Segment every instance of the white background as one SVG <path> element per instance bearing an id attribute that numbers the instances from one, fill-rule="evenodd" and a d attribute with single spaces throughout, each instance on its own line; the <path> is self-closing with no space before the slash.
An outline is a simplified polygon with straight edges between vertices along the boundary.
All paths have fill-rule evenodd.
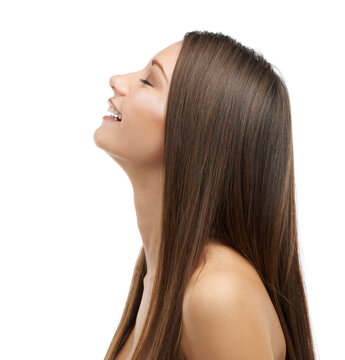
<path id="1" fill-rule="evenodd" d="M 141 238 L 137 226 L 131 184 L 123 170 L 104 152 L 95 145 L 93 136 L 108 108 L 107 99 L 114 95 L 108 83 L 111 75 L 141 70 L 153 55 L 174 42 L 181 40 L 185 32 L 195 30 L 220 31 L 257 50 L 279 69 L 288 87 L 292 108 L 299 239 L 313 331 L 318 359 L 345 359 L 343 348 L 344 324 L 344 200 L 344 80 L 344 31 L 341 1 L 243 1 L 229 2 L 176 1 L 172 2 L 144 1 L 54 1 L 2 1 L 0 7 L 0 158 L 0 239 L 0 358 L 4 360 L 21 359 L 49 360 L 74 359 L 103 359 L 121 315 L 129 288 L 135 261 L 141 246 Z"/>

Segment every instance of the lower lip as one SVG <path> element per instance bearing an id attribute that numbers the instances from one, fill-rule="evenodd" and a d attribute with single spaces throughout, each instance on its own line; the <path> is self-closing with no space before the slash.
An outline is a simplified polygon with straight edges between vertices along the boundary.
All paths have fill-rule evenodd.
<path id="1" fill-rule="evenodd" d="M 107 121 L 105 122 L 117 123 L 121 123 L 121 121 L 114 119 L 110 116 L 105 115 L 104 117 L 103 115 L 103 120 Z"/>

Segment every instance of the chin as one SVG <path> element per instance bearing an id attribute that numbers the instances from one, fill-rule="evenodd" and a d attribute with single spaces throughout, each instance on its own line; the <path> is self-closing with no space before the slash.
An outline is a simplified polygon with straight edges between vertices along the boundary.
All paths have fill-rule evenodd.
<path id="1" fill-rule="evenodd" d="M 103 148 L 102 143 L 103 145 L 103 137 L 100 133 L 100 131 L 101 127 L 100 127 L 96 129 L 93 135 L 93 138 L 94 142 L 98 147 Z"/>

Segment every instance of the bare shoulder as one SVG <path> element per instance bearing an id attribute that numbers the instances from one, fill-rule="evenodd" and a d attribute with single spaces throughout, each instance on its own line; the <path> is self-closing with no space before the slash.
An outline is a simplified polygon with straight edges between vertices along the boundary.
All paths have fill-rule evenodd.
<path id="1" fill-rule="evenodd" d="M 272 344 L 272 323 L 269 316 L 269 305 L 258 276 L 253 268 L 237 253 L 219 248 L 213 250 L 208 265 L 202 274 L 196 280 L 192 282 L 185 296 L 183 307 L 183 351 L 189 360 L 201 360 L 212 359 L 217 360 L 234 358 L 235 359 L 254 359 L 277 360 Z"/>

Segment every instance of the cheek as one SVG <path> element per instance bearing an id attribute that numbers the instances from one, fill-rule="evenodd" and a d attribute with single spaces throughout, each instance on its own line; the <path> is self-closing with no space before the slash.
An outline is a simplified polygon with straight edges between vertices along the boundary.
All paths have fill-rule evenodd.
<path id="1" fill-rule="evenodd" d="M 140 91 L 133 93 L 124 101 L 123 106 L 124 127 L 123 138 L 125 147 L 128 152 L 128 158 L 141 164 L 160 164 L 162 157 L 164 142 L 165 116 L 165 99 L 162 95 L 161 97 L 149 90 L 141 89 Z"/>
<path id="2" fill-rule="evenodd" d="M 140 91 L 135 92 L 129 96 L 126 100 L 123 105 L 123 112 L 128 118 L 130 123 L 141 123 L 150 121 L 150 119 L 160 119 L 164 118 L 164 99 L 156 94 L 145 89 L 141 89 Z M 142 119 L 142 121 L 139 120 Z"/>

